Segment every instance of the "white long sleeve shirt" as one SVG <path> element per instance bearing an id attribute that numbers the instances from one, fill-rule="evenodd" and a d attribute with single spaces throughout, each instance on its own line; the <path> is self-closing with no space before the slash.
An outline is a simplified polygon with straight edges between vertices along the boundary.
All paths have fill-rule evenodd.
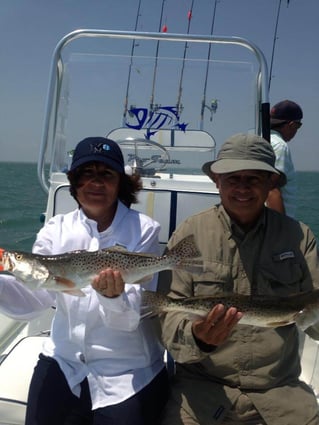
<path id="1" fill-rule="evenodd" d="M 30 320 L 52 305 L 56 306 L 56 312 L 52 323 L 51 334 L 43 348 L 43 354 L 54 358 L 59 364 L 73 393 L 79 397 L 81 381 L 87 376 L 89 384 L 93 409 L 119 403 L 127 399 L 147 385 L 159 372 L 164 367 L 163 358 L 163 349 L 158 340 L 155 329 L 156 323 L 154 319 L 140 321 L 140 295 L 142 290 L 140 285 L 126 284 L 125 291 L 121 296 L 112 299 L 101 296 L 89 285 L 82 289 L 86 297 L 80 297 L 43 290 L 31 291 L 12 277 L 3 275 L 0 278 L 0 310 L 14 319 Z M 117 211 L 111 226 L 105 232 L 99 233 L 96 222 L 87 218 L 81 210 L 76 210 L 68 214 L 55 216 L 41 229 L 33 246 L 33 252 L 43 254 L 57 254 L 80 249 L 92 251 L 120 244 L 129 251 L 159 253 L 158 236 L 160 225 L 148 217 L 119 203 Z M 147 289 L 156 289 L 156 279 L 152 280 Z"/>
<path id="2" fill-rule="evenodd" d="M 280 188 L 284 204 L 286 214 L 294 218 L 296 210 L 296 196 L 297 192 L 296 175 L 292 159 L 290 150 L 288 144 L 283 139 L 279 132 L 271 129 L 271 144 L 275 153 L 276 159 L 275 163 L 275 167 L 280 171 L 286 175 L 287 182 L 284 186 Z"/>

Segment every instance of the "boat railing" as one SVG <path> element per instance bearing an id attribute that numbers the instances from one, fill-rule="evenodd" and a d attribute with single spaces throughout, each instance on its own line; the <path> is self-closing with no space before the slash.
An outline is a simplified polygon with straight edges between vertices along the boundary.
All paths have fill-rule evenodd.
<path id="1" fill-rule="evenodd" d="M 190 45 L 217 46 L 223 46 L 240 47 L 252 54 L 257 64 L 257 74 L 254 78 L 256 87 L 254 102 L 254 126 L 253 131 L 269 139 L 269 118 L 268 77 L 267 63 L 263 54 L 259 48 L 248 40 L 237 37 L 211 36 L 145 32 L 81 29 L 72 32 L 63 37 L 57 45 L 53 55 L 51 66 L 44 123 L 38 161 L 38 176 L 41 186 L 45 192 L 49 192 L 49 180 L 45 168 L 47 163 L 51 163 L 50 170 L 54 170 L 54 165 L 50 162 L 60 155 L 60 151 L 70 142 L 70 136 L 63 132 L 65 124 L 65 117 L 61 111 L 63 107 L 67 109 L 68 95 L 67 81 L 69 72 L 74 63 L 70 65 L 65 59 L 65 53 L 69 48 L 71 44 L 82 40 L 87 41 L 93 39 L 100 41 L 105 39 L 121 43 L 125 41 L 137 43 L 142 43 L 149 41 L 164 43 L 177 43 Z M 156 112 L 157 104 L 151 102 L 149 109 L 150 114 Z M 184 106 L 178 102 L 175 107 L 178 114 L 183 110 Z M 193 60 L 196 67 L 200 60 L 196 56 Z M 143 61 L 144 57 L 141 53 L 139 61 Z M 87 65 L 90 59 L 88 55 L 85 61 Z M 81 55 L 80 54 L 74 59 L 75 63 Z M 237 98 L 234 92 L 233 104 Z M 203 103 L 203 109 L 210 107 Z M 126 104 L 125 109 L 125 115 L 128 109 Z M 131 59 L 127 58 L 128 64 Z"/>

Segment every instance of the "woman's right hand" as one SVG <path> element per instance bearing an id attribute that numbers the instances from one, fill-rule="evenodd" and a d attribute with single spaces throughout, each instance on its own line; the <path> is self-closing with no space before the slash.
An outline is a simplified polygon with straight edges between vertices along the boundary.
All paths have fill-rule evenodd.
<path id="1" fill-rule="evenodd" d="M 118 270 L 106 269 L 98 274 L 94 279 L 92 283 L 92 287 L 100 294 L 106 297 L 113 298 L 118 296 L 124 292 L 125 284 L 122 278 L 121 274 Z"/>

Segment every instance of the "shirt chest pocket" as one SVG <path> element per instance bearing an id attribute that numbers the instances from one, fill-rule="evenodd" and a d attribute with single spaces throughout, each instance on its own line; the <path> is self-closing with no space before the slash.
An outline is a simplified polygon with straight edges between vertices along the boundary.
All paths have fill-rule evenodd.
<path id="1" fill-rule="evenodd" d="M 262 295 L 273 295 L 286 296 L 291 294 L 300 292 L 302 290 L 303 272 L 302 268 L 300 264 L 289 260 L 278 262 L 274 262 L 270 264 L 260 264 L 258 267 L 258 275 L 257 279 L 258 293 Z"/>
<path id="2" fill-rule="evenodd" d="M 224 293 L 233 291 L 233 283 L 234 277 L 237 273 L 236 269 L 231 265 L 225 264 L 218 262 L 210 262 L 205 263 L 206 272 L 199 275 L 194 275 L 193 286 L 193 292 L 195 296 L 206 295 L 220 295 Z"/>

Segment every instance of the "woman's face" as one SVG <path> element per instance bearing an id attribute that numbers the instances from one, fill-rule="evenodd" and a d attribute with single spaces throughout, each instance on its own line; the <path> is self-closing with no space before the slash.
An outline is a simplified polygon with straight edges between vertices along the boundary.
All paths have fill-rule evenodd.
<path id="1" fill-rule="evenodd" d="M 83 210 L 89 218 L 95 218 L 98 216 L 114 211 L 117 205 L 120 181 L 120 174 L 106 165 L 100 162 L 92 162 L 82 165 L 79 171 L 78 183 L 76 189 L 76 197 Z"/>

